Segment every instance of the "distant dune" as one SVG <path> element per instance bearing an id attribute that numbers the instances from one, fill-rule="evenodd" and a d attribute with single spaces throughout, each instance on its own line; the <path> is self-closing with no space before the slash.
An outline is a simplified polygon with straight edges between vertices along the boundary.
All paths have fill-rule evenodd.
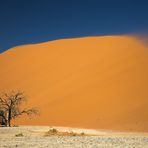
<path id="1" fill-rule="evenodd" d="M 23 90 L 28 98 L 29 106 L 37 106 L 40 110 L 40 116 L 31 120 L 25 117 L 15 120 L 15 124 L 36 125 L 50 125 L 59 126 L 78 127 L 114 130 L 143 131 L 148 132 L 148 46 L 136 38 L 128 36 L 103 36 L 101 37 L 91 37 L 71 39 L 66 39 L 48 42 L 39 44 L 19 46 L 8 50 L 0 55 L 0 91 L 17 90 Z"/>

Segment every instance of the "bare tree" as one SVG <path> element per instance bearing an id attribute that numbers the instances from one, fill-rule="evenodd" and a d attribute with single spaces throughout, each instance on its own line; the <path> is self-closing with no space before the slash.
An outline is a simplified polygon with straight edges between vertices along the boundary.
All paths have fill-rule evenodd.
<path id="1" fill-rule="evenodd" d="M 21 109 L 21 106 L 26 99 L 23 92 L 19 91 L 15 92 L 17 91 L 13 91 L 10 93 L 2 93 L 2 95 L 0 97 L 0 115 L 3 119 L 5 122 L 5 126 L 11 126 L 11 120 L 17 118 L 17 117 L 23 115 L 21 114 L 25 114 L 29 115 L 29 116 L 38 114 L 38 110 L 35 108 L 25 109 Z"/>
<path id="2" fill-rule="evenodd" d="M 7 120 L 6 118 L 3 110 L 0 110 L 0 125 L 2 126 L 6 126 Z"/>

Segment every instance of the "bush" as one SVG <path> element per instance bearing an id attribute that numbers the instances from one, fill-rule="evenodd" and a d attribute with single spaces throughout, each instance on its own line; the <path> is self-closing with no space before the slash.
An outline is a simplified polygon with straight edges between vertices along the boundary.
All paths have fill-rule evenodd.
<path id="1" fill-rule="evenodd" d="M 54 129 L 50 129 L 49 132 L 52 133 L 57 133 L 59 131 L 57 129 L 53 128 Z"/>
<path id="2" fill-rule="evenodd" d="M 83 132 L 79 135 L 84 136 L 86 134 Z"/>
<path id="3" fill-rule="evenodd" d="M 20 134 L 16 134 L 15 137 L 23 137 L 24 136 L 23 133 L 18 133 Z"/>
<path id="4" fill-rule="evenodd" d="M 77 134 L 73 132 L 70 132 L 70 136 L 77 136 Z"/>

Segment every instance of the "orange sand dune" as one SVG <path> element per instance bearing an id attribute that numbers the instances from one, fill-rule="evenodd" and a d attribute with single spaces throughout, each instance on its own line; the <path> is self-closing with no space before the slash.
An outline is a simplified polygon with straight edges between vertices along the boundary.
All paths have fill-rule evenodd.
<path id="1" fill-rule="evenodd" d="M 15 124 L 53 125 L 58 126 L 66 126 L 103 129 L 118 130 L 148 131 L 148 47 L 136 38 L 128 36 L 105 36 L 101 37 L 90 37 L 75 39 L 65 39 L 39 44 L 21 46 L 13 48 L 1 54 L 0 55 L 0 91 L 15 90 L 24 90 L 28 98 L 29 105 L 37 106 L 40 110 L 40 116 L 31 120 L 25 117 L 16 120 Z"/>

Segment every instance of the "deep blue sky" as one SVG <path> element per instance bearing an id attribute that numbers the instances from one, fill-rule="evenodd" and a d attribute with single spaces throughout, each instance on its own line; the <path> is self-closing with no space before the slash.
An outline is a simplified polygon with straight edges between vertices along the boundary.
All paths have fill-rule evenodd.
<path id="1" fill-rule="evenodd" d="M 12 47 L 18 45 L 41 42 L 51 40 L 63 38 L 67 38 L 87 36 L 106 35 L 122 34 L 133 33 L 148 33 L 148 0 L 0 0 L 0 52 Z"/>

